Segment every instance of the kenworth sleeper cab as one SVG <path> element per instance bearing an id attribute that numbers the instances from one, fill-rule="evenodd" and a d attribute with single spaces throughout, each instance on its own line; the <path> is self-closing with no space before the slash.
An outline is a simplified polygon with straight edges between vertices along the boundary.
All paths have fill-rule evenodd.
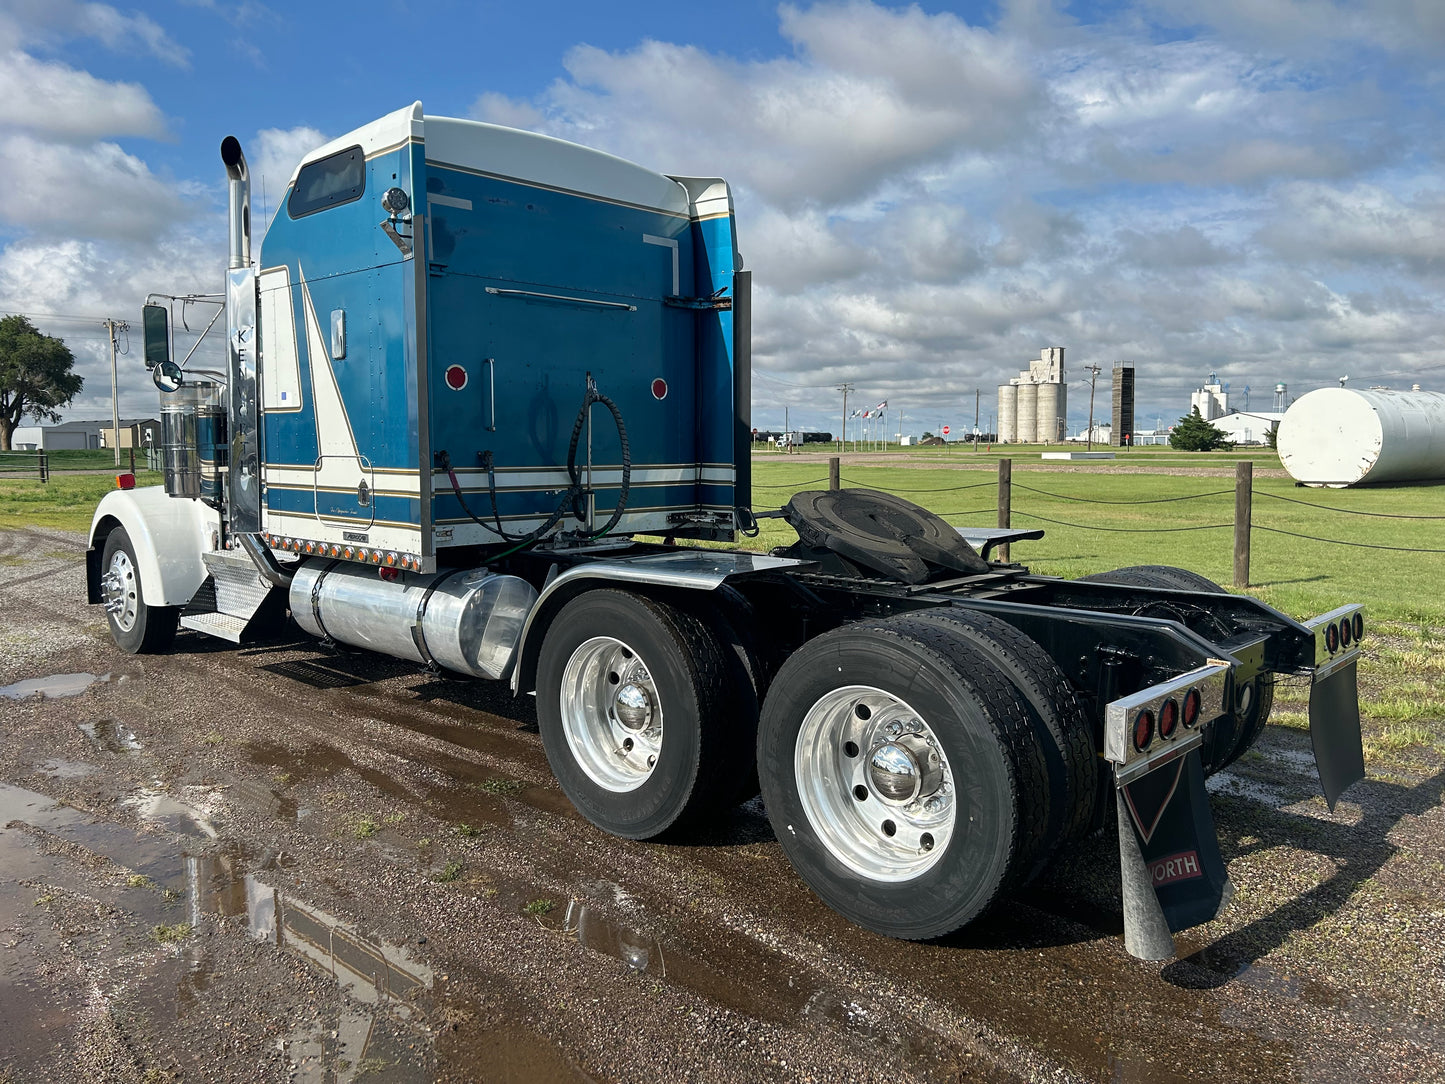
<path id="1" fill-rule="evenodd" d="M 541 739 L 559 784 L 583 816 L 610 832 L 639 840 L 686 829 L 761 791 L 778 840 L 798 872 L 825 901 L 856 923 L 891 936 L 926 939 L 956 930 L 1117 814 L 1127 949 L 1147 959 L 1172 955 L 1172 932 L 1211 919 L 1229 890 L 1203 783 L 1257 741 L 1270 711 L 1275 674 L 1310 680 L 1310 727 L 1328 803 L 1363 774 L 1355 673 L 1364 616 L 1352 605 L 1303 623 L 1183 570 L 1140 566 L 1069 582 L 989 557 L 997 545 L 1041 532 L 959 529 L 897 497 L 865 490 L 801 491 L 779 509 L 753 512 L 750 473 L 750 293 L 725 180 L 668 176 L 547 136 L 424 114 L 418 102 L 317 149 L 296 170 L 259 246 L 252 246 L 248 165 L 234 137 L 220 148 L 231 186 L 225 366 L 207 372 L 173 360 L 173 300 L 153 297 L 145 309 L 146 359 L 162 397 L 165 486 L 110 492 L 95 511 L 87 563 L 89 592 L 124 651 L 167 651 L 178 627 L 240 643 L 289 616 L 311 635 L 536 693 Z M 768 554 L 706 547 L 753 533 L 762 516 L 783 517 L 799 539 Z"/>

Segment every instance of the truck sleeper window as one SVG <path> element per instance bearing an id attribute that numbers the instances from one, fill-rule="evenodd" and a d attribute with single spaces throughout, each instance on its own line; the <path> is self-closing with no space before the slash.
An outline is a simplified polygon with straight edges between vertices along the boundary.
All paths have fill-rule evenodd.
<path id="1" fill-rule="evenodd" d="M 288 214 L 295 219 L 359 199 L 364 192 L 365 182 L 365 161 L 362 148 L 358 145 L 304 165 L 299 172 L 295 186 L 288 202 Z"/>

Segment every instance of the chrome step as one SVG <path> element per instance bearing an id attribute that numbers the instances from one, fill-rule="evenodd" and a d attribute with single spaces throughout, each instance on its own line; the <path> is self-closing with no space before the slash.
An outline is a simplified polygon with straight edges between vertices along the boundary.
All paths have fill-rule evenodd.
<path id="1" fill-rule="evenodd" d="M 211 551 L 202 554 L 203 561 L 215 584 L 215 609 L 221 613 L 245 619 L 251 618 L 271 594 L 273 587 L 260 574 L 255 564 L 246 552 L 240 549 Z"/>
<path id="2" fill-rule="evenodd" d="M 240 644 L 250 622 L 249 618 L 238 617 L 230 614 L 214 613 L 184 613 L 180 618 L 181 627 L 193 630 Z"/>

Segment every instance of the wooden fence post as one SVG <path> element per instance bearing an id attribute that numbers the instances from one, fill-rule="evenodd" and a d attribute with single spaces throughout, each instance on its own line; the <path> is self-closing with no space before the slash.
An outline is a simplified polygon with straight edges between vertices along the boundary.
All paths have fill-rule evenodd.
<path id="1" fill-rule="evenodd" d="M 998 465 L 997 525 L 1001 528 L 1011 528 L 1011 458 L 1000 458 Z M 1010 548 L 1007 542 L 995 548 L 999 558 L 1004 563 L 1010 561 Z"/>
<path id="2" fill-rule="evenodd" d="M 1236 469 L 1233 582 L 1236 589 L 1249 586 L 1252 507 L 1252 462 L 1238 462 Z"/>
<path id="3" fill-rule="evenodd" d="M 840 458 L 835 456 L 829 459 L 829 489 L 834 491 L 841 489 L 840 478 Z"/>

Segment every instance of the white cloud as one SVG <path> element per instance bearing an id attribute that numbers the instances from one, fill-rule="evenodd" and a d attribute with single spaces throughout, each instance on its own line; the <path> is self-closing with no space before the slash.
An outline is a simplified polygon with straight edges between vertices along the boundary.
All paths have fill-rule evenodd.
<path id="1" fill-rule="evenodd" d="M 166 135 L 166 123 L 148 93 L 138 84 L 108 82 L 59 63 L 41 61 L 17 49 L 0 57 L 0 127 L 20 127 L 52 139 L 84 141 L 106 136 L 142 136 L 156 138 Z"/>
<path id="2" fill-rule="evenodd" d="M 147 240 L 188 214 L 188 209 L 175 188 L 153 175 L 144 162 L 109 141 L 82 146 L 44 142 L 24 133 L 0 134 L 0 187 L 8 196 L 0 205 L 0 220 L 30 233 L 51 236 L 59 234 L 89 238 Z"/>
<path id="3" fill-rule="evenodd" d="M 69 0 L 7 0 L 4 11 L 0 11 L 0 43 L 13 47 L 24 42 L 46 44 L 76 37 L 95 38 L 114 51 L 143 52 L 178 67 L 189 67 L 189 50 L 174 40 L 159 24 L 143 13 L 126 14 L 107 4 Z"/>
<path id="4" fill-rule="evenodd" d="M 1273 210 L 1259 232 L 1262 241 L 1288 260 L 1301 260 L 1324 257 L 1348 266 L 1367 264 L 1404 265 L 1421 274 L 1445 272 L 1445 191 L 1432 179 L 1432 186 L 1403 197 L 1379 185 L 1360 183 L 1345 189 L 1302 181 L 1280 187 Z"/>
<path id="5" fill-rule="evenodd" d="M 842 7 L 782 8 L 782 30 L 794 49 L 791 57 L 740 63 L 692 47 L 647 40 L 629 53 L 610 53 L 587 45 L 574 48 L 563 61 L 571 79 L 556 82 L 539 104 L 546 130 L 680 173 L 703 173 L 727 161 L 733 179 L 780 208 L 864 200 L 894 174 L 1009 144 L 1044 100 L 1039 83 L 1012 45 L 951 15 L 926 15 L 917 9 L 893 12 L 856 2 Z M 473 107 L 484 120 L 530 120 L 537 107 L 484 94 Z"/>

